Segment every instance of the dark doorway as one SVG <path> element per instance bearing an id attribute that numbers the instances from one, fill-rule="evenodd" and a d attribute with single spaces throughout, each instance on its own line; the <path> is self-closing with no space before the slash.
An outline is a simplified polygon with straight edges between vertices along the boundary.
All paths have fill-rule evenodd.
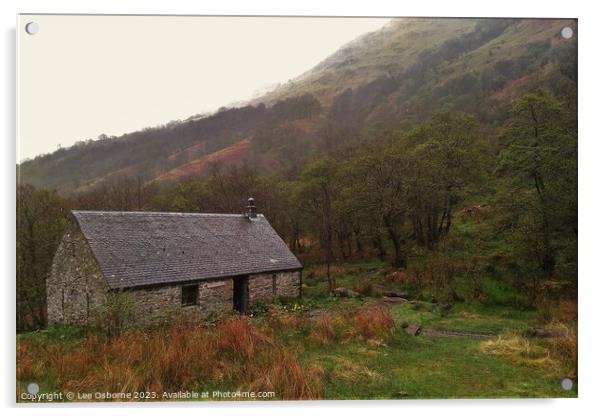
<path id="1" fill-rule="evenodd" d="M 233 299 L 233 305 L 234 309 L 240 313 L 245 313 L 247 309 L 248 303 L 248 277 L 240 277 L 234 278 Z"/>

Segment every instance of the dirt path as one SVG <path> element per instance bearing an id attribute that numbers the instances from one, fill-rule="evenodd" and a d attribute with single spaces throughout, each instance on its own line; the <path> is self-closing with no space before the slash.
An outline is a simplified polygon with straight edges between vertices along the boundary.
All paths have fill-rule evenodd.
<path id="1" fill-rule="evenodd" d="M 405 332 L 413 336 L 442 337 L 462 337 L 478 339 L 491 339 L 497 337 L 499 333 L 489 332 L 463 331 L 440 330 L 436 329 L 423 328 L 420 326 L 415 324 L 411 324 L 404 328 Z M 559 332 L 542 330 L 542 329 L 533 328 L 525 335 L 530 338 L 540 339 L 561 338 L 567 335 Z"/>
<path id="2" fill-rule="evenodd" d="M 456 331 L 441 330 L 431 329 L 422 329 L 418 335 L 432 337 L 463 337 L 481 339 L 488 339 L 495 338 L 498 334 L 494 333 L 482 332 Z"/>

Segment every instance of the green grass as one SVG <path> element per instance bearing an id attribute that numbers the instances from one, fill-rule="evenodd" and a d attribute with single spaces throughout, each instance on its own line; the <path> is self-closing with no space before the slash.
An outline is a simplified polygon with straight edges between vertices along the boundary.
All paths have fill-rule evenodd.
<path id="1" fill-rule="evenodd" d="M 365 368 L 364 373 L 372 375 L 366 380 L 352 378 L 348 380 L 336 378 L 326 386 L 326 398 L 355 398 L 359 399 L 378 398 L 387 399 L 402 398 L 400 392 L 407 392 L 407 398 L 446 398 L 543 397 L 574 397 L 576 392 L 564 392 L 559 387 L 560 379 L 551 378 L 543 370 L 517 366 L 501 358 L 480 352 L 478 348 L 479 341 L 459 338 L 412 338 L 406 335 L 400 334 L 395 344 L 380 349 L 371 354 L 347 347 L 334 352 L 334 356 L 361 357 Z"/>
<path id="2" fill-rule="evenodd" d="M 576 397 L 576 391 L 566 392 L 559 388 L 560 378 L 550 375 L 548 370 L 517 365 L 499 357 L 482 353 L 479 349 L 479 340 L 460 338 L 428 338 L 412 337 L 399 332 L 392 343 L 384 347 L 372 347 L 361 344 L 337 345 L 327 351 L 322 350 L 308 351 L 303 359 L 307 362 L 319 363 L 324 366 L 326 375 L 325 399 L 388 399 L 469 398 L 535 397 Z"/>
<path id="3" fill-rule="evenodd" d="M 509 307 L 490 306 L 465 303 L 459 303 L 454 306 L 448 315 L 443 316 L 436 306 L 432 312 L 426 311 L 418 312 L 412 309 L 415 305 L 409 304 L 404 304 L 394 308 L 395 317 L 402 322 L 417 323 L 429 328 L 456 331 L 491 332 L 497 333 L 512 332 L 521 332 L 535 324 L 535 311 L 517 311 Z"/>

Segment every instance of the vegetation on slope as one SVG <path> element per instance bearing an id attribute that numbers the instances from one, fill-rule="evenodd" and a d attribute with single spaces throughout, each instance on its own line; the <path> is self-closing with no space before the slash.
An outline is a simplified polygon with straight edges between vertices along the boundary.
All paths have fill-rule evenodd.
<path id="1" fill-rule="evenodd" d="M 499 19 L 402 19 L 393 21 L 388 26 L 351 43 L 290 85 L 264 97 L 261 102 L 239 108 L 223 109 L 211 116 L 190 119 L 115 137 L 104 136 L 21 163 L 18 168 L 20 182 L 63 192 L 81 191 L 121 177 L 139 178 L 146 183 L 172 170 L 249 138 L 253 151 L 248 155 L 249 165 L 255 168 L 270 171 L 302 165 L 324 151 L 332 151 L 341 145 L 371 142 L 391 129 L 410 128 L 425 120 L 435 111 L 460 111 L 472 114 L 489 130 L 494 131 L 505 122 L 508 107 L 513 99 L 537 87 L 544 87 L 569 105 L 576 106 L 576 39 L 564 40 L 559 35 L 561 27 L 575 23 L 565 20 Z M 208 167 L 192 172 L 198 177 L 207 177 Z"/>

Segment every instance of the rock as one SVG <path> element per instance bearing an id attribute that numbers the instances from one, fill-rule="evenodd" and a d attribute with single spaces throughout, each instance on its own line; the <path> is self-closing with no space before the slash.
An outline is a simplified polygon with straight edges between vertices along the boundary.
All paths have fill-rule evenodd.
<path id="1" fill-rule="evenodd" d="M 564 334 L 560 333 L 562 332 L 540 328 L 532 327 L 534 328 L 530 328 L 525 331 L 526 336 L 536 338 L 551 338 L 560 337 Z"/>
<path id="2" fill-rule="evenodd" d="M 335 296 L 340 297 L 356 298 L 360 296 L 360 294 L 359 293 L 347 288 L 341 287 L 337 287 L 334 291 Z"/>
<path id="3" fill-rule="evenodd" d="M 414 324 L 409 324 L 406 328 L 405 326 L 404 331 L 408 334 L 412 336 L 418 336 L 420 333 L 422 328 L 418 325 Z"/>
<path id="4" fill-rule="evenodd" d="M 385 294 L 388 297 L 393 297 L 406 298 L 410 295 L 406 292 L 389 292 Z"/>

